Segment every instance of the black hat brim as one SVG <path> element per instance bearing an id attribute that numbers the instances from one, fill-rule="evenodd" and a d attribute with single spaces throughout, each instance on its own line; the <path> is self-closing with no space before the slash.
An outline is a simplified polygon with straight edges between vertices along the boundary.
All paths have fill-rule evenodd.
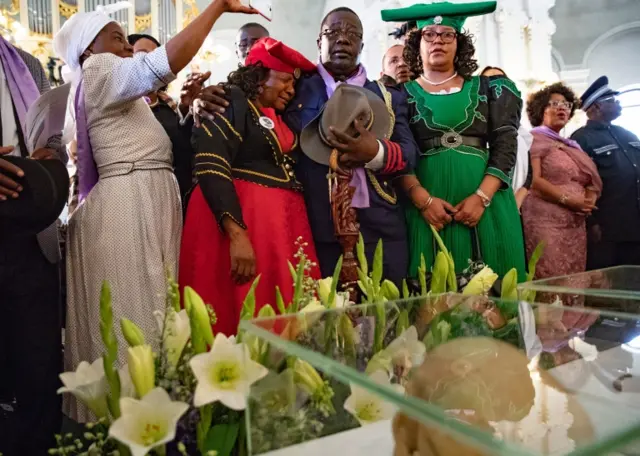
<path id="1" fill-rule="evenodd" d="M 2 157 L 6 160 L 20 168 L 24 171 L 24 177 L 15 179 L 23 188 L 17 199 L 9 198 L 5 201 L 0 202 L 0 234 L 10 233 L 23 235 L 36 234 L 48 227 L 58 218 L 68 200 L 69 192 L 69 175 L 65 165 L 57 159 L 45 160 L 36 160 L 28 158 L 14 157 Z"/>

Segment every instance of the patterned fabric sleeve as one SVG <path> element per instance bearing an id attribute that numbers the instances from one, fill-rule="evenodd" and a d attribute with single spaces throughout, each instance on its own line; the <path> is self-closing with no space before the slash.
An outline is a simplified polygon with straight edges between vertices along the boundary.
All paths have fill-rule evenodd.
<path id="1" fill-rule="evenodd" d="M 221 230 L 224 217 L 229 217 L 240 226 L 246 229 L 240 205 L 233 181 L 232 172 L 232 165 L 235 157 L 239 151 L 243 138 L 234 124 L 234 111 L 243 111 L 235 108 L 238 101 L 234 100 L 225 111 L 224 115 L 216 114 L 214 121 L 205 120 L 200 128 L 195 128 L 192 140 L 195 153 L 195 175 L 205 198 L 219 225 Z"/>
<path id="2" fill-rule="evenodd" d="M 504 183 L 503 188 L 510 188 L 513 171 L 517 156 L 517 138 L 522 108 L 522 101 L 519 91 L 513 81 L 502 76 L 488 78 L 489 124 L 489 156 L 486 174 L 497 177 Z"/>
<path id="3" fill-rule="evenodd" d="M 39 60 L 30 54 L 20 49 L 16 48 L 17 51 L 26 65 L 34 80 L 38 88 L 40 94 L 47 92 L 51 89 L 50 84 L 42 65 Z M 68 160 L 66 148 L 61 142 L 61 135 L 55 135 L 47 140 L 46 147 L 56 151 L 59 159 L 65 164 Z"/>
<path id="4" fill-rule="evenodd" d="M 110 53 L 95 54 L 86 61 L 83 67 L 83 76 L 85 83 L 99 88 L 91 91 L 91 93 L 96 93 L 100 100 L 100 105 L 104 107 L 113 107 L 139 98 L 148 93 L 155 91 L 168 84 L 176 78 L 170 68 L 165 47 L 163 46 L 149 53 L 138 53 L 132 58 L 122 58 Z"/>

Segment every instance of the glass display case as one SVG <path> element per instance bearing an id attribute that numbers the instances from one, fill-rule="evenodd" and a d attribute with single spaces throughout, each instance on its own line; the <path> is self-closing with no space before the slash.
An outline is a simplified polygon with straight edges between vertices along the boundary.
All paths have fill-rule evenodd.
<path id="1" fill-rule="evenodd" d="M 521 297 L 528 292 L 535 292 L 536 302 L 543 303 L 552 303 L 556 302 L 571 306 L 575 305 L 633 314 L 640 314 L 640 266 L 620 266 L 609 268 L 523 283 L 518 285 L 518 290 Z"/>
<path id="2" fill-rule="evenodd" d="M 638 327 L 638 316 L 615 311 L 540 305 L 474 296 L 447 294 L 409 300 L 294 314 L 243 322 L 241 336 L 251 349 L 252 357 L 267 366 L 270 374 L 252 386 L 246 415 L 249 454 L 275 456 L 348 454 L 352 456 L 495 455 L 640 455 L 640 377 L 640 347 L 629 342 L 632 335 L 606 324 L 613 318 L 629 327 Z"/>

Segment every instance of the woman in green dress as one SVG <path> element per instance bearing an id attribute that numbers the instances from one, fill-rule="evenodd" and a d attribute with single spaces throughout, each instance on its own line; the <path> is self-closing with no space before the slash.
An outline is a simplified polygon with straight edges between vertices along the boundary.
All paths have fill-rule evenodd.
<path id="1" fill-rule="evenodd" d="M 415 277 L 423 254 L 429 268 L 433 265 L 435 249 L 430 223 L 438 231 L 454 258 L 457 274 L 467 268 L 470 261 L 482 260 L 501 276 L 515 266 L 522 280 L 525 273 L 524 247 L 520 216 L 510 184 L 517 153 L 517 136 L 522 106 L 520 94 L 514 83 L 504 76 L 484 77 L 471 75 L 479 68 L 473 57 L 475 52 L 471 36 L 461 30 L 466 17 L 494 12 L 496 1 L 490 2 L 455 4 L 448 3 L 420 4 L 406 8 L 382 11 L 382 20 L 395 22 L 417 20 L 417 25 L 406 41 L 405 58 L 418 78 L 405 84 L 409 103 L 411 128 L 422 153 L 414 175 L 402 177 L 401 184 L 408 198 L 406 211 L 410 252 L 410 276 Z M 474 258 L 472 229 L 477 234 L 476 238 L 482 258 Z"/>

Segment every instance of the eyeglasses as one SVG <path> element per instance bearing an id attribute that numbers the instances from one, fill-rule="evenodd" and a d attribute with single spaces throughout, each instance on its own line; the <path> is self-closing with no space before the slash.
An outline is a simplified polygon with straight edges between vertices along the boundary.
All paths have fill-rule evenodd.
<path id="1" fill-rule="evenodd" d="M 453 42 L 457 38 L 457 33 L 452 31 L 447 31 L 439 33 L 431 30 L 425 30 L 422 32 L 422 36 L 425 41 L 430 43 L 435 41 L 439 36 L 444 44 L 448 44 Z"/>
<path id="2" fill-rule="evenodd" d="M 344 36 L 352 41 L 362 40 L 363 34 L 358 32 L 342 29 L 328 29 L 321 32 L 320 35 L 325 37 L 329 39 L 336 39 L 340 36 Z"/>
<path id="3" fill-rule="evenodd" d="M 549 102 L 548 106 L 554 109 L 558 109 L 562 108 L 567 110 L 571 110 L 573 107 L 574 103 L 566 101 L 562 101 L 554 100 Z"/>

